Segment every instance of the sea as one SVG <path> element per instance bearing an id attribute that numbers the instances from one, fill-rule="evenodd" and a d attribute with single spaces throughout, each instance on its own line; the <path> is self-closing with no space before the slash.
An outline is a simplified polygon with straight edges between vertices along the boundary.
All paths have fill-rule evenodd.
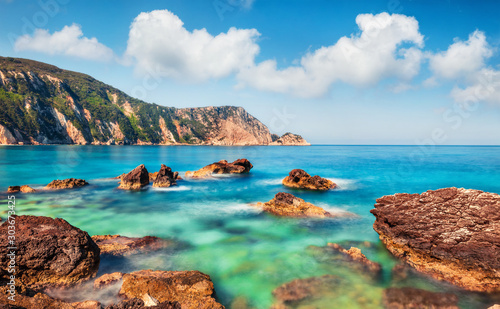
<path id="1" fill-rule="evenodd" d="M 448 284 L 418 275 L 397 281 L 391 271 L 398 262 L 383 246 L 373 228 L 375 218 L 371 213 L 377 198 L 398 193 L 417 193 L 448 187 L 476 189 L 500 194 L 500 146 L 346 146 L 315 145 L 307 147 L 267 146 L 229 147 L 197 146 L 0 146 L 0 199 L 0 217 L 5 220 L 9 209 L 5 192 L 8 186 L 26 184 L 38 190 L 54 179 L 84 178 L 90 185 L 77 189 L 16 195 L 16 214 L 62 218 L 91 235 L 116 234 L 133 237 L 156 236 L 174 241 L 176 245 L 161 251 L 116 258 L 102 258 L 99 275 L 116 271 L 127 272 L 144 269 L 171 270 L 198 270 L 209 275 L 213 281 L 218 300 L 228 308 L 268 308 L 277 302 L 272 292 L 279 286 L 290 281 L 329 274 L 342 277 L 342 285 L 294 304 L 289 308 L 383 308 L 383 291 L 390 287 L 412 287 L 429 291 L 456 294 L 460 308 L 484 308 L 500 300 L 499 295 L 486 295 L 465 292 Z M 254 166 L 249 175 L 219 176 L 204 180 L 182 179 L 177 186 L 162 189 L 149 187 L 134 192 L 117 189 L 119 180 L 113 178 L 142 164 L 151 172 L 158 171 L 163 163 L 181 174 L 220 160 L 231 161 L 246 157 Z M 328 219 L 303 219 L 276 217 L 262 212 L 253 204 L 271 200 L 277 192 L 287 192 L 334 213 L 352 213 L 357 216 Z M 358 273 L 314 254 L 314 248 L 323 247 L 328 243 L 338 243 L 347 246 L 361 244 L 368 258 L 382 264 L 384 274 L 375 280 L 368 280 Z M 327 192 L 314 192 L 285 188 L 280 181 L 296 168 L 333 180 L 339 187 Z"/>

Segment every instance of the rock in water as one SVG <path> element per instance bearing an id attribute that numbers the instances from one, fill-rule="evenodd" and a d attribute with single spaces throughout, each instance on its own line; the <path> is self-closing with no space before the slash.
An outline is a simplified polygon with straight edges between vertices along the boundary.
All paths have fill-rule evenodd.
<path id="1" fill-rule="evenodd" d="M 309 298 L 318 298 L 332 290 L 334 290 L 342 284 L 341 278 L 331 275 L 324 275 L 320 277 L 314 277 L 303 279 L 296 279 L 280 286 L 273 291 L 274 296 L 280 303 L 294 303 Z"/>
<path id="2" fill-rule="evenodd" d="M 312 145 L 306 141 L 302 136 L 287 132 L 289 133 L 286 133 L 280 137 L 274 134 L 272 136 L 273 142 L 269 144 L 271 145 L 294 146 L 307 146 Z"/>
<path id="3" fill-rule="evenodd" d="M 32 188 L 27 185 L 22 185 L 24 186 L 9 186 L 7 192 L 8 193 L 15 193 L 19 192 L 24 193 L 32 193 L 36 192 L 36 190 Z"/>
<path id="4" fill-rule="evenodd" d="M 239 159 L 229 164 L 226 160 L 222 160 L 218 162 L 208 165 L 197 171 L 192 172 L 188 170 L 185 175 L 186 177 L 199 178 L 206 178 L 211 176 L 214 174 L 236 174 L 249 173 L 253 166 L 247 159 Z"/>
<path id="5" fill-rule="evenodd" d="M 92 278 L 97 272 L 100 260 L 98 247 L 87 233 L 71 225 L 63 219 L 54 219 L 46 217 L 30 216 L 12 216 L 10 220 L 15 220 L 16 232 L 16 280 L 19 285 L 32 289 L 38 289 L 50 286 L 66 286 Z M 0 274 L 2 279 L 9 278 L 8 263 L 11 258 L 7 255 L 10 251 L 7 237 L 9 224 L 1 224 L 0 230 L 3 240 L 0 245 Z"/>
<path id="6" fill-rule="evenodd" d="M 295 217 L 299 218 L 312 217 L 324 218 L 325 217 L 333 217 L 335 216 L 328 212 L 323 209 L 292 195 L 292 194 L 280 192 L 276 194 L 274 198 L 268 202 L 264 203 L 257 203 L 256 206 L 262 208 L 266 212 L 279 216 Z"/>
<path id="7" fill-rule="evenodd" d="M 314 190 L 324 191 L 335 188 L 337 185 L 330 180 L 321 177 L 316 175 L 316 176 L 311 177 L 308 173 L 301 169 L 293 169 L 286 178 L 284 178 L 282 182 L 284 186 L 294 188 Z"/>
<path id="8" fill-rule="evenodd" d="M 82 187 L 89 184 L 84 180 L 82 179 L 68 178 L 70 179 L 58 180 L 54 180 L 46 186 L 46 189 L 62 189 L 75 188 Z"/>
<path id="9" fill-rule="evenodd" d="M 117 256 L 124 256 L 142 252 L 146 252 L 153 251 L 165 248 L 174 243 L 171 241 L 164 240 L 160 238 L 152 236 L 147 236 L 140 238 L 135 238 L 117 235 L 92 235 L 92 240 L 99 246 L 101 254 L 107 254 Z"/>
<path id="10" fill-rule="evenodd" d="M 120 185 L 119 188 L 129 190 L 138 190 L 145 186 L 149 184 L 150 180 L 149 179 L 149 173 L 143 163 L 127 174 L 121 177 Z"/>
<path id="11" fill-rule="evenodd" d="M 123 275 L 123 282 L 119 295 L 127 299 L 131 299 L 135 298 L 142 299 L 147 295 L 161 303 L 166 301 L 179 302 L 183 309 L 221 309 L 225 308 L 221 304 L 217 303 L 214 297 L 215 294 L 213 284 L 209 276 L 198 271 L 162 271 L 142 270 Z"/>
<path id="12" fill-rule="evenodd" d="M 177 185 L 176 180 L 178 177 L 178 172 L 172 172 L 171 168 L 162 164 L 161 163 L 161 168 L 160 170 L 154 179 L 153 186 L 154 187 L 169 187 L 173 185 Z"/>
<path id="13" fill-rule="evenodd" d="M 404 288 L 391 288 L 384 290 L 383 299 L 384 308 L 389 309 L 419 308 L 448 309 L 459 309 L 458 305 L 458 298 L 455 294 L 442 293 L 438 293 L 412 288 L 406 287 Z"/>
<path id="14" fill-rule="evenodd" d="M 398 194 L 377 199 L 376 207 L 370 212 L 376 216 L 374 228 L 389 251 L 406 262 L 417 270 L 440 280 L 445 280 L 463 288 L 473 291 L 490 292 L 500 292 L 500 195 L 481 191 L 452 188 L 447 188 L 434 191 L 428 191 L 422 194 Z"/>

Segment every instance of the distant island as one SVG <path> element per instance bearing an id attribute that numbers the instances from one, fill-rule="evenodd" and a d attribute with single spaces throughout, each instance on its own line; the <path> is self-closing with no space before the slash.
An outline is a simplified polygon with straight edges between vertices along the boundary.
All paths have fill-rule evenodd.
<path id="1" fill-rule="evenodd" d="M 311 145 L 299 135 L 287 133 L 282 136 L 271 134 L 266 126 L 242 108 L 233 106 L 188 108 L 176 108 L 147 103 L 129 96 L 123 92 L 85 74 L 64 70 L 48 64 L 26 59 L 0 57 L 0 144 L 36 145 L 49 144 L 108 145 L 211 145 L 232 146 L 255 145 Z"/>

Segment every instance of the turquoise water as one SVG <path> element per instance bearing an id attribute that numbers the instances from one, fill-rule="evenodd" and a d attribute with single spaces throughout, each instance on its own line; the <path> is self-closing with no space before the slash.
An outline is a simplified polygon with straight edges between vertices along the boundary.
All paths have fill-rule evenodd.
<path id="1" fill-rule="evenodd" d="M 220 301 L 229 308 L 235 299 L 240 303 L 243 299 L 254 308 L 269 308 L 274 301 L 271 291 L 280 285 L 294 279 L 334 273 L 347 281 L 340 287 L 321 297 L 297 304 L 292 308 L 381 308 L 382 291 L 389 286 L 412 286 L 434 291 L 445 291 L 458 294 L 462 308 L 483 308 L 492 301 L 481 295 L 465 293 L 450 286 L 421 277 L 411 277 L 401 282 L 391 280 L 390 271 L 396 262 L 380 245 L 377 234 L 372 229 L 374 218 L 369 212 L 378 197 L 399 192 L 420 193 L 428 190 L 454 186 L 500 193 L 500 147 L 468 147 L 356 146 L 266 147 L 128 146 L 1 146 L 0 151 L 0 189 L 6 190 L 7 186 L 28 184 L 35 188 L 44 186 L 52 180 L 74 177 L 86 179 L 91 185 L 81 189 L 16 196 L 18 214 L 42 215 L 62 218 L 91 234 L 119 234 L 129 236 L 153 235 L 177 240 L 180 246 L 165 251 L 121 259 L 102 261 L 100 273 L 115 271 L 130 271 L 147 268 L 171 270 L 196 269 L 211 275 Z M 129 192 L 116 189 L 118 180 L 109 179 L 128 171 L 144 163 L 150 172 L 158 171 L 162 162 L 182 174 L 188 170 L 195 170 L 221 159 L 232 161 L 239 158 L 248 158 L 254 166 L 249 175 L 201 180 L 182 180 L 177 187 Z M 364 252 L 368 257 L 383 264 L 384 276 L 377 280 L 369 280 L 356 273 L 315 257 L 308 246 L 323 246 L 330 242 L 367 241 L 373 244 Z M 318 220 L 279 218 L 261 213 L 249 204 L 268 201 L 279 191 L 289 192 L 330 211 L 347 211 L 357 214 L 358 218 Z M 322 193 L 291 190 L 281 186 L 281 181 L 293 168 L 301 168 L 312 174 L 332 179 L 340 186 L 337 190 Z M 4 209 L 0 214 L 5 219 L 7 204 L 4 194 L 1 198 Z"/>

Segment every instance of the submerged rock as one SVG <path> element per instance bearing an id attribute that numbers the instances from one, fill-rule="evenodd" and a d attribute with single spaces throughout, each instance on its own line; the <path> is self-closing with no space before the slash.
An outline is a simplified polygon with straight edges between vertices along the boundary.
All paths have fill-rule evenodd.
<path id="1" fill-rule="evenodd" d="M 121 180 L 120 183 L 119 188 L 127 190 L 138 190 L 145 186 L 146 186 L 150 183 L 149 173 L 143 163 L 125 175 L 119 176 Z"/>
<path id="2" fill-rule="evenodd" d="M 383 304 L 386 309 L 424 308 L 445 309 L 459 309 L 458 305 L 458 298 L 455 294 L 441 293 L 436 293 L 424 290 L 407 287 L 402 288 L 390 288 L 383 291 Z"/>
<path id="3" fill-rule="evenodd" d="M 63 219 L 54 219 L 46 217 L 30 216 L 11 216 L 10 220 L 15 220 L 16 232 L 15 246 L 17 247 L 15 254 L 16 278 L 17 284 L 34 290 L 50 286 L 66 286 L 92 278 L 97 272 L 100 260 L 98 247 L 87 233 L 71 225 Z M 0 244 L 0 277 L 5 280 L 9 278 L 8 265 L 10 259 L 8 255 L 11 251 L 7 237 L 9 224 L 1 224 L 0 233 L 4 239 Z"/>
<path id="4" fill-rule="evenodd" d="M 51 190 L 58 189 L 62 189 L 75 188 L 82 187 L 89 184 L 83 179 L 82 179 L 68 178 L 70 179 L 58 180 L 54 180 L 47 185 L 45 189 L 53 189 Z"/>
<path id="5" fill-rule="evenodd" d="M 171 168 L 162 164 L 160 170 L 157 174 L 155 178 L 154 177 L 153 187 L 169 187 L 177 184 L 176 181 L 178 178 L 178 172 L 172 172 Z"/>
<path id="6" fill-rule="evenodd" d="M 32 193 L 36 192 L 36 190 L 32 188 L 27 185 L 24 185 L 20 186 L 9 186 L 7 192 L 8 193 L 15 193 L 19 192 L 24 193 Z"/>
<path id="7" fill-rule="evenodd" d="M 315 298 L 320 297 L 328 292 L 337 288 L 342 283 L 339 277 L 331 275 L 325 275 L 318 277 L 314 277 L 303 279 L 296 279 L 290 282 L 284 284 L 275 289 L 272 293 L 277 300 L 282 303 L 289 303 L 298 302 L 310 298 Z"/>
<path id="8" fill-rule="evenodd" d="M 330 249 L 339 253 L 345 257 L 349 261 L 361 265 L 363 269 L 370 273 L 375 275 L 379 275 L 382 269 L 381 265 L 368 259 L 361 251 L 359 248 L 353 247 L 347 250 L 338 244 L 332 243 L 328 243 L 327 246 Z"/>
<path id="9" fill-rule="evenodd" d="M 500 211 L 500 195 L 481 191 L 452 188 L 448 188 L 417 194 L 398 194 L 377 199 L 377 203 L 372 211 L 376 218 L 374 228 L 389 251 L 406 262 L 417 270 L 440 280 L 445 280 L 470 291 L 493 292 L 500 292 Z"/>
<path id="10" fill-rule="evenodd" d="M 175 302 L 179 302 L 183 309 L 221 309 L 225 308 L 221 304 L 217 303 L 214 297 L 215 294 L 213 284 L 209 276 L 198 271 L 162 271 L 142 270 L 123 275 L 123 282 L 119 295 L 127 299 L 132 299 L 134 298 L 143 299 L 146 294 L 158 301 L 160 303 L 168 301 Z"/>
<path id="11" fill-rule="evenodd" d="M 294 196 L 292 194 L 280 192 L 276 194 L 274 198 L 268 202 L 264 203 L 257 203 L 256 206 L 262 208 L 266 212 L 279 216 L 298 217 L 296 218 L 315 217 L 319 218 L 330 217 L 335 217 L 335 216 L 323 209 Z"/>
<path id="12" fill-rule="evenodd" d="M 123 278 L 124 273 L 118 272 L 113 272 L 115 273 L 105 274 L 103 275 L 94 280 L 93 287 L 97 290 L 105 288 L 115 284 L 121 281 Z"/>
<path id="13" fill-rule="evenodd" d="M 324 191 L 335 188 L 337 185 L 332 181 L 321 177 L 316 175 L 316 176 L 311 177 L 308 173 L 301 169 L 294 169 L 288 174 L 290 175 L 283 179 L 282 184 L 287 187 L 303 189 L 315 190 Z"/>
<path id="14" fill-rule="evenodd" d="M 117 256 L 124 256 L 142 252 L 153 251 L 165 248 L 174 243 L 154 236 L 147 236 L 140 238 L 136 238 L 117 235 L 92 235 L 92 240 L 99 246 L 101 254 L 107 254 Z"/>
<path id="15" fill-rule="evenodd" d="M 249 173 L 253 166 L 247 159 L 239 159 L 229 164 L 225 159 L 220 161 L 206 166 L 197 171 L 192 172 L 188 170 L 185 174 L 186 177 L 197 178 L 206 178 L 211 176 L 214 174 L 238 174 Z"/>

